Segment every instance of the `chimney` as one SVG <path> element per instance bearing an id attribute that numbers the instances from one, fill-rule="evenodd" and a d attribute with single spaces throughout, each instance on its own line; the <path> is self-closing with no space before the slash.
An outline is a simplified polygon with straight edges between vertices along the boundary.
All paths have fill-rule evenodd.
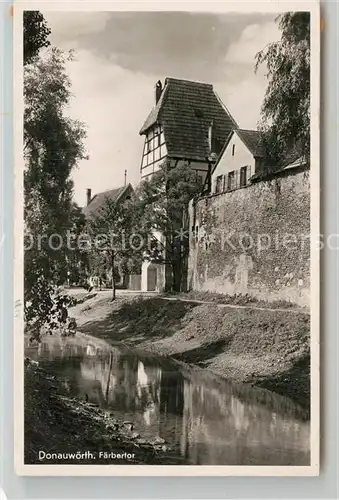
<path id="1" fill-rule="evenodd" d="M 89 187 L 86 191 L 87 205 L 88 206 L 90 202 L 92 197 L 91 194 L 91 190 Z"/>
<path id="2" fill-rule="evenodd" d="M 160 80 L 158 80 L 157 84 L 156 82 L 155 90 L 156 104 L 157 104 L 161 96 L 162 90 L 162 84 Z"/>

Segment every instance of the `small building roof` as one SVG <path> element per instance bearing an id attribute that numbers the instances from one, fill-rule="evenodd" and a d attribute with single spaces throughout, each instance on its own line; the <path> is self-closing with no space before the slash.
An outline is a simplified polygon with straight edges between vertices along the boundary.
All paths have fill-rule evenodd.
<path id="1" fill-rule="evenodd" d="M 266 159 L 267 157 L 262 141 L 262 135 L 259 131 L 255 130 L 244 129 L 234 128 L 230 132 L 227 138 L 216 162 L 213 168 L 213 172 L 221 160 L 229 144 L 234 133 L 236 133 L 244 144 L 252 154 L 254 158 Z"/>
<path id="2" fill-rule="evenodd" d="M 235 121 L 214 90 L 213 85 L 199 82 L 172 78 L 166 78 L 163 90 L 158 102 L 149 115 L 140 131 L 140 135 L 146 134 L 149 129 L 157 123 L 163 126 L 164 133 L 168 156 L 175 158 L 182 158 L 200 161 L 205 161 L 210 154 L 208 132 L 213 122 L 213 140 L 220 145 L 220 150 L 232 130 L 238 127 Z"/>
<path id="3" fill-rule="evenodd" d="M 274 165 L 267 164 L 264 170 L 256 173 L 250 178 L 251 182 L 255 182 L 267 179 L 275 176 L 282 175 L 284 172 L 293 171 L 297 172 L 309 168 L 309 161 L 302 151 L 300 144 L 297 144 L 292 148 Z"/>
<path id="4" fill-rule="evenodd" d="M 251 153 L 256 158 L 266 158 L 267 156 L 263 145 L 262 136 L 261 132 L 256 130 L 240 129 L 235 130 L 235 131 Z"/>
<path id="5" fill-rule="evenodd" d="M 82 208 L 84 216 L 89 217 L 99 215 L 99 211 L 104 205 L 107 200 L 114 201 L 116 202 L 123 198 L 124 195 L 128 195 L 128 191 L 134 191 L 132 186 L 130 183 L 125 186 L 120 187 L 105 191 L 97 194 L 92 197 L 88 205 Z"/>
<path id="6" fill-rule="evenodd" d="M 300 156 L 293 161 L 284 165 L 282 169 L 280 170 L 287 170 L 295 168 L 300 168 L 298 167 L 304 166 L 308 164 L 308 162 L 305 156 Z"/>

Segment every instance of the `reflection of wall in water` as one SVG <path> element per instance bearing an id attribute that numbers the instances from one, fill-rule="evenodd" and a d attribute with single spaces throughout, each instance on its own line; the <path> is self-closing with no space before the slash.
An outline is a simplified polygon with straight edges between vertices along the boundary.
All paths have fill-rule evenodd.
<path id="1" fill-rule="evenodd" d="M 126 357 L 122 355 L 113 353 L 108 357 L 92 359 L 85 358 L 82 363 L 81 368 L 82 377 L 86 380 L 97 380 L 101 382 L 102 391 L 109 405 L 118 410 L 134 411 L 143 410 L 145 414 L 145 422 L 150 424 L 150 420 L 158 419 L 160 392 L 161 368 L 146 365 L 135 357 Z"/>
<path id="2" fill-rule="evenodd" d="M 37 359 L 41 358 L 45 360 L 53 361 L 56 359 L 61 359 L 82 356 L 84 353 L 84 346 L 69 342 L 65 341 L 65 339 L 54 333 L 53 336 L 48 336 L 47 338 L 43 338 L 41 343 L 38 344 L 34 343 L 33 344 L 29 343 L 28 339 L 25 339 L 25 349 L 29 354 L 32 359 Z"/>
<path id="3" fill-rule="evenodd" d="M 193 382 L 184 382 L 184 395 L 183 430 L 180 444 L 182 455 L 188 457 L 193 464 L 212 464 L 221 463 L 232 464 L 259 463 L 287 464 L 291 459 L 307 465 L 309 458 L 309 423 L 295 420 L 291 418 L 286 418 L 259 405 L 243 403 L 228 393 L 221 392 L 212 387 L 207 389 Z"/>
<path id="4" fill-rule="evenodd" d="M 162 373 L 160 367 L 148 366 L 143 363 L 140 360 L 138 364 L 137 381 L 137 397 L 139 402 L 139 406 L 143 409 L 143 415 L 144 423 L 148 426 L 156 427 L 159 433 L 159 412 L 161 388 L 160 388 Z"/>
<path id="5" fill-rule="evenodd" d="M 164 439 L 179 441 L 182 433 L 182 419 L 184 404 L 184 380 L 179 371 L 163 370 L 161 381 L 161 390 L 160 411 L 161 415 L 160 434 Z"/>

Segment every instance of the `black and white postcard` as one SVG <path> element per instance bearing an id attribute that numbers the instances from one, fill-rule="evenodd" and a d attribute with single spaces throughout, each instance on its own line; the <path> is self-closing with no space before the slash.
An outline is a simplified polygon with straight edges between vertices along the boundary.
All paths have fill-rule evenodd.
<path id="1" fill-rule="evenodd" d="M 319 235 L 319 103 L 320 12 L 317 1 L 205 2 L 140 2 L 136 4 L 105 2 L 16 2 L 14 6 L 15 194 L 15 465 L 19 475 L 272 475 L 319 475 L 319 251 L 323 243 Z"/>

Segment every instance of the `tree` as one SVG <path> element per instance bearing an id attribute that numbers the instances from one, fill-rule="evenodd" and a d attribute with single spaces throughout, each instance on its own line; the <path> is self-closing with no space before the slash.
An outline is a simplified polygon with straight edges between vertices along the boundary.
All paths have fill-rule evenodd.
<path id="1" fill-rule="evenodd" d="M 38 11 L 24 11 L 23 17 L 24 41 L 24 64 L 30 64 L 38 55 L 41 48 L 48 47 L 50 44 L 48 37 L 52 31 L 48 28 L 47 24 L 42 14 Z"/>
<path id="2" fill-rule="evenodd" d="M 68 231 L 68 243 L 66 246 L 65 256 L 67 264 L 67 280 L 69 284 L 75 283 L 77 284 L 86 282 L 88 271 L 88 258 L 87 254 L 78 243 L 85 230 L 86 220 L 82 210 L 77 204 L 73 202 L 71 207 L 70 216 L 70 221 L 71 225 Z"/>
<path id="3" fill-rule="evenodd" d="M 68 117 L 66 112 L 71 96 L 71 84 L 64 67 L 69 57 L 59 50 L 51 47 L 42 58 L 34 57 L 33 61 L 24 68 L 24 154 L 25 160 L 24 183 L 24 208 L 26 239 L 30 244 L 25 246 L 24 265 L 25 291 L 25 312 L 27 321 L 36 323 L 38 331 L 42 324 L 50 321 L 51 303 L 63 304 L 55 288 L 67 280 L 67 232 L 73 230 L 77 210 L 72 200 L 73 183 L 70 177 L 73 170 L 86 155 L 83 141 L 86 135 L 83 125 L 79 122 Z M 46 302 L 46 307 L 41 306 Z"/>
<path id="4" fill-rule="evenodd" d="M 177 292 L 186 288 L 186 268 L 189 249 L 188 228 L 188 219 L 187 214 L 189 201 L 201 192 L 201 185 L 197 179 L 196 173 L 188 164 L 179 164 L 171 165 L 169 161 L 165 161 L 149 181 L 143 181 L 138 189 L 137 194 L 139 201 L 139 209 L 141 216 L 143 230 L 147 235 L 152 235 L 153 244 L 148 246 L 146 253 L 147 258 L 154 262 L 165 264 L 170 269 L 170 280 L 167 284 L 167 288 Z"/>
<path id="5" fill-rule="evenodd" d="M 310 146 L 310 14 L 306 12 L 288 12 L 277 17 L 281 31 L 281 40 L 270 44 L 256 55 L 256 70 L 264 63 L 267 68 L 267 74 L 268 84 L 261 111 L 262 117 L 259 127 L 263 132 L 264 141 L 269 155 L 274 161 L 281 158 L 289 151 L 297 146 L 305 157 L 309 158 Z"/>
<path id="6" fill-rule="evenodd" d="M 142 238 L 140 231 L 140 212 L 136 209 L 135 200 L 114 200 L 107 198 L 104 203 L 95 215 L 89 216 L 87 223 L 88 233 L 91 237 L 88 245 L 90 266 L 92 271 L 101 276 L 104 271 L 106 273 L 111 272 L 112 294 L 112 302 L 116 297 L 116 277 L 127 272 L 132 272 L 134 268 L 140 267 L 143 249 Z"/>

